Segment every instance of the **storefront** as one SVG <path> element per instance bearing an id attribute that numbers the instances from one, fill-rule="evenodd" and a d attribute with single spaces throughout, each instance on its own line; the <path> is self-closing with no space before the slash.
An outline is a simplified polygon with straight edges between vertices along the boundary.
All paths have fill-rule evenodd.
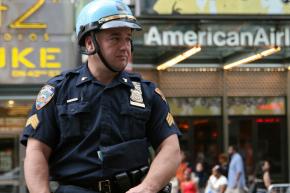
<path id="1" fill-rule="evenodd" d="M 216 163 L 219 154 L 226 152 L 227 145 L 232 144 L 238 144 L 241 152 L 245 159 L 246 168 L 249 176 L 253 173 L 258 160 L 267 159 L 271 160 L 273 178 L 278 182 L 285 182 L 288 178 L 288 158 L 289 154 L 288 141 L 289 127 L 287 109 L 287 105 L 289 98 L 287 92 L 287 76 L 289 76 L 288 71 L 270 72 L 239 72 L 240 80 L 236 80 L 237 76 L 236 72 L 230 72 L 224 73 L 220 71 L 214 72 L 162 72 L 157 75 L 149 75 L 149 70 L 139 70 L 145 77 L 157 80 L 159 86 L 166 96 L 177 124 L 184 134 L 181 139 L 181 146 L 188 153 L 190 162 L 194 163 L 203 156 L 209 165 Z M 229 79 L 225 80 L 224 75 Z"/>
<path id="2" fill-rule="evenodd" d="M 272 171 L 272 177 L 277 180 L 287 179 L 287 148 L 282 144 L 287 144 L 287 135 L 285 109 L 285 99 L 282 97 L 228 97 L 228 126 L 229 144 L 239 144 L 240 151 L 244 158 L 247 174 L 253 174 L 257 162 L 254 160 L 271 159 Z M 202 160 L 209 166 L 218 163 L 218 156 L 222 153 L 225 139 L 223 133 L 221 109 L 222 107 L 221 98 L 205 97 L 178 97 L 174 98 L 168 98 L 168 103 L 170 104 L 171 110 L 174 114 L 176 123 L 184 134 L 181 139 L 181 148 L 186 151 L 190 158 L 191 163 L 195 163 Z"/>

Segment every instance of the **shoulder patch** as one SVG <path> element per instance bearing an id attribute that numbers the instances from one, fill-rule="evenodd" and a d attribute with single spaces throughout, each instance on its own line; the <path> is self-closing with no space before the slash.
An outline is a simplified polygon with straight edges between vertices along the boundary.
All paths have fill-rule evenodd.
<path id="1" fill-rule="evenodd" d="M 166 102 L 166 99 L 164 95 L 160 89 L 158 88 L 156 88 L 155 91 L 158 95 L 160 95 L 165 102 Z"/>
<path id="2" fill-rule="evenodd" d="M 45 85 L 40 91 L 37 97 L 36 102 L 36 109 L 39 110 L 45 106 L 53 97 L 55 92 L 55 87 L 54 87 L 50 85 Z"/>

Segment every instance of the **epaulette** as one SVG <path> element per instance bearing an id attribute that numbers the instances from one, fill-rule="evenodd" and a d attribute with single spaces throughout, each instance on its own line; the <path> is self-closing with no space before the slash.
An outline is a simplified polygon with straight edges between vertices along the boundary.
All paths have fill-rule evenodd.
<path id="1" fill-rule="evenodd" d="M 81 66 L 77 67 L 77 68 L 64 71 L 59 75 L 56 76 L 47 81 L 47 84 L 54 86 L 57 86 L 58 82 L 59 83 L 71 75 L 78 74 L 79 74 L 79 69 L 83 66 Z"/>
<path id="2" fill-rule="evenodd" d="M 82 65 L 78 66 L 77 68 L 68 70 L 62 72 L 63 75 L 66 76 L 72 75 L 79 74 L 80 69 L 84 66 Z"/>
<path id="3" fill-rule="evenodd" d="M 135 80 L 139 81 L 143 79 L 142 78 L 140 74 L 138 73 L 136 73 L 128 72 L 128 76 L 129 76 L 131 80 Z"/>
<path id="4" fill-rule="evenodd" d="M 57 84 L 63 80 L 64 80 L 65 76 L 62 74 L 59 75 L 54 77 L 47 81 L 47 84 L 51 85 L 55 87 Z"/>

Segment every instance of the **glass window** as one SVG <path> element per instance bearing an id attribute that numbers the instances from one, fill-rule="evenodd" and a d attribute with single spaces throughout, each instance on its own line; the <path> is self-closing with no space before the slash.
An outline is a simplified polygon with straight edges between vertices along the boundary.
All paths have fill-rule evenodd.
<path id="1" fill-rule="evenodd" d="M 19 193 L 19 186 L 21 178 L 20 173 L 20 169 L 19 146 L 20 148 L 19 140 L 19 136 L 26 122 L 28 114 L 31 108 L 33 102 L 30 100 L 0 100 L 0 193 Z"/>

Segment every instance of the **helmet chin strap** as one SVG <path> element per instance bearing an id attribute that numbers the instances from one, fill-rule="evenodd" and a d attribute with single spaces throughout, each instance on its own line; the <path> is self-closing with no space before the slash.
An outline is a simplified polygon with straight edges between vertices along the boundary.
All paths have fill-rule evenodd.
<path id="1" fill-rule="evenodd" d="M 91 32 L 90 34 L 92 38 L 93 43 L 95 48 L 94 51 L 90 52 L 86 52 L 89 54 L 87 55 L 92 55 L 96 53 L 98 54 L 103 64 L 111 71 L 115 73 L 116 73 L 120 72 L 124 70 L 124 68 L 120 69 L 120 70 L 116 68 L 115 68 L 107 62 L 102 53 L 101 54 L 101 50 L 96 40 L 96 38 L 94 32 Z"/>

